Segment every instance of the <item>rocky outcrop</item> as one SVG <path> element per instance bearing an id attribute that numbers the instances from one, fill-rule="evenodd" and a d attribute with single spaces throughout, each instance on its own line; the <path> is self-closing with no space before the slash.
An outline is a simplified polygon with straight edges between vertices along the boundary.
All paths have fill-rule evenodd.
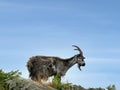
<path id="1" fill-rule="evenodd" d="M 12 80 L 8 80 L 7 83 L 9 90 L 57 90 L 57 89 L 51 87 L 47 85 L 40 84 L 29 79 L 20 78 L 16 78 Z M 62 90 L 87 90 L 83 88 L 83 87 L 75 85 L 72 85 L 66 88 L 64 87 L 65 88 L 61 87 L 62 88 L 58 90 Z"/>
<path id="2" fill-rule="evenodd" d="M 35 82 L 31 80 L 20 78 L 16 78 L 18 79 L 15 79 L 7 81 L 8 86 L 9 90 L 57 90 L 48 86 L 43 85 Z"/>

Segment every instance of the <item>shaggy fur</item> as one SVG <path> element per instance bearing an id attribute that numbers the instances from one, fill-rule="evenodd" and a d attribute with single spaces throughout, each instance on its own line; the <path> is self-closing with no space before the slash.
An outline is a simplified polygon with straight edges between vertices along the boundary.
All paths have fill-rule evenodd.
<path id="1" fill-rule="evenodd" d="M 35 56 L 31 57 L 27 63 L 27 68 L 29 72 L 29 77 L 33 80 L 39 82 L 41 82 L 41 80 L 47 80 L 48 78 L 49 77 L 54 75 L 58 75 L 60 79 L 62 75 L 63 76 L 64 76 L 66 72 L 67 72 L 69 68 L 73 66 L 73 65 L 77 63 L 80 70 L 80 67 L 85 65 L 84 58 L 82 51 L 80 51 L 80 54 L 74 55 L 74 56 L 70 58 L 64 59 L 58 57 L 46 56 Z"/>

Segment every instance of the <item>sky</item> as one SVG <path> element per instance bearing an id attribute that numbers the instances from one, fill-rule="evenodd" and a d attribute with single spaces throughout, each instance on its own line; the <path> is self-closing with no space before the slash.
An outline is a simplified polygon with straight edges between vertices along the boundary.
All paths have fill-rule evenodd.
<path id="1" fill-rule="evenodd" d="M 120 9 L 119 0 L 0 0 L 0 63 L 0 68 L 4 70 L 4 71 L 19 70 L 24 78 L 28 78 L 28 72 L 26 66 L 26 64 L 30 57 L 38 55 L 53 56 L 57 56 L 63 58 L 68 58 L 73 56 L 79 52 L 75 51 L 72 45 L 76 45 L 81 48 L 85 57 L 86 66 L 81 68 L 83 69 L 80 72 L 76 65 L 69 69 L 65 76 L 62 80 L 70 82 L 74 84 L 80 85 L 86 88 L 93 87 L 101 87 L 105 88 L 109 85 L 116 85 L 117 90 L 120 90 Z"/>

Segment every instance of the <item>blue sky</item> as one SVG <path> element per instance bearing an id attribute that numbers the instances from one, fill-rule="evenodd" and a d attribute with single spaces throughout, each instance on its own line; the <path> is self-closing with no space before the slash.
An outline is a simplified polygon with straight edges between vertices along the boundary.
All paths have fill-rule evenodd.
<path id="1" fill-rule="evenodd" d="M 120 78 L 119 80 L 120 72 L 120 32 L 120 13 L 119 8 L 120 10 L 119 0 L 61 0 L 43 0 L 13 0 L 0 0 L 0 59 L 0 68 L 6 71 L 16 70 L 19 69 L 22 73 L 22 77 L 28 78 L 28 73 L 25 65 L 28 60 L 31 56 L 38 55 L 45 55 L 58 56 L 62 58 L 67 58 L 73 56 L 79 52 L 74 51 L 72 45 L 74 44 L 79 46 L 83 50 L 86 62 L 86 66 L 82 68 L 82 71 L 79 71 L 75 64 L 67 73 L 63 80 L 67 80 L 75 84 L 79 84 L 87 88 L 90 87 L 106 87 L 111 84 L 115 84 L 118 90 L 120 87 Z"/>

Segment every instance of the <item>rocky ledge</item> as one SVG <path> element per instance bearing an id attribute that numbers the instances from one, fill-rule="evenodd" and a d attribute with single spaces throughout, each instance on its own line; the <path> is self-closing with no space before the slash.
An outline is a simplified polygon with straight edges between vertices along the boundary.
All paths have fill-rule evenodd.
<path id="1" fill-rule="evenodd" d="M 31 80 L 22 78 L 18 78 L 16 79 L 15 79 L 7 81 L 7 82 L 9 89 L 10 90 L 58 90 L 47 85 L 40 84 Z M 66 88 L 62 88 L 59 90 L 87 90 L 83 88 L 83 87 L 75 85 L 71 85 L 70 87 L 65 89 Z"/>

